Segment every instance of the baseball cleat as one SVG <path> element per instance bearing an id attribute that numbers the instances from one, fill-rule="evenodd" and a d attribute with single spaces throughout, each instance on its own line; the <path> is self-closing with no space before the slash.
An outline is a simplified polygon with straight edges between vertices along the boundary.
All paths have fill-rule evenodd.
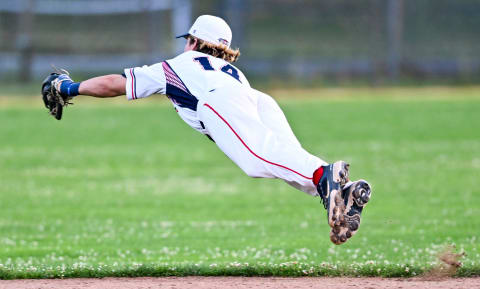
<path id="1" fill-rule="evenodd" d="M 322 167 L 323 169 L 323 173 L 317 185 L 317 190 L 322 200 L 322 202 L 327 212 L 328 223 L 330 227 L 339 226 L 344 222 L 344 217 L 343 219 L 345 208 L 344 201 L 342 195 L 342 188 L 348 181 L 348 175 L 349 165 L 343 161 L 339 161 Z"/>
<path id="2" fill-rule="evenodd" d="M 335 224 L 332 228 L 330 235 L 331 241 L 337 245 L 342 244 L 354 235 L 359 230 L 360 221 L 362 210 L 369 200 L 371 195 L 371 186 L 366 180 L 359 180 L 354 182 L 348 182 L 343 188 L 342 195 L 344 210 L 344 214 L 340 217 L 341 221 Z"/>

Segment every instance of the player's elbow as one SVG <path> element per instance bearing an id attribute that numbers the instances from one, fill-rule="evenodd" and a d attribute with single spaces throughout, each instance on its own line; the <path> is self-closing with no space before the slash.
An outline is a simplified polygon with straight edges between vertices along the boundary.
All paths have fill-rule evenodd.
<path id="1" fill-rule="evenodd" d="M 103 83 L 102 91 L 103 95 L 112 97 L 115 96 L 124 95 L 125 93 L 125 78 L 119 75 L 109 75 L 105 80 Z"/>
<path id="2" fill-rule="evenodd" d="M 125 79 L 120 75 L 106 75 L 101 78 L 101 81 L 98 82 L 95 91 L 98 96 L 107 97 L 112 97 L 122 95 L 126 94 L 125 93 Z"/>

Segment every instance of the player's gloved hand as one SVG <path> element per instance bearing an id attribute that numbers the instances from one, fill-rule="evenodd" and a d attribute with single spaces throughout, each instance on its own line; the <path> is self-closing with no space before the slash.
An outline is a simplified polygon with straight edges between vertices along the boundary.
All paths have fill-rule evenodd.
<path id="1" fill-rule="evenodd" d="M 78 95 L 78 91 L 80 83 L 76 83 L 72 80 L 68 74 L 64 73 L 63 74 L 59 74 L 57 78 L 53 80 L 53 84 L 54 84 L 56 89 L 60 94 L 62 96 L 65 98 L 67 97 L 72 98 L 77 95 Z"/>
<path id="2" fill-rule="evenodd" d="M 42 98 L 47 109 L 48 109 L 50 114 L 54 116 L 58 120 L 62 118 L 63 107 L 73 103 L 68 102 L 75 96 L 78 95 L 78 91 L 80 83 L 76 83 L 71 79 L 67 73 L 51 73 L 42 83 Z"/>

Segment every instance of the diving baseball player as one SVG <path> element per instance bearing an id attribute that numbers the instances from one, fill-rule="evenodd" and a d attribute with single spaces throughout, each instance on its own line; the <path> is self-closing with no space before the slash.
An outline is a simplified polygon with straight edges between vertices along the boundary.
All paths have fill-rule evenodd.
<path id="1" fill-rule="evenodd" d="M 42 93 L 45 104 L 55 118 L 60 119 L 63 107 L 76 95 L 87 95 L 97 97 L 113 97 L 124 95 L 130 100 L 140 99 L 156 94 L 164 94 L 169 98 L 181 118 L 194 129 L 208 137 L 235 163 L 250 177 L 279 178 L 296 188 L 313 196 L 320 196 L 327 213 L 328 223 L 331 228 L 330 239 L 334 244 L 343 244 L 358 231 L 362 210 L 370 198 L 371 190 L 370 185 L 364 180 L 352 182 L 348 179 L 349 164 L 339 161 L 329 164 L 304 150 L 292 131 L 282 111 L 272 97 L 251 87 L 245 75 L 233 64 L 238 58 L 241 52 L 230 48 L 232 33 L 227 23 L 219 17 L 205 15 L 198 17 L 187 33 L 179 36 L 188 39 L 183 53 L 174 58 L 148 66 L 128 68 L 121 74 L 104 75 L 76 83 L 65 73 L 52 73 L 42 84 Z"/>

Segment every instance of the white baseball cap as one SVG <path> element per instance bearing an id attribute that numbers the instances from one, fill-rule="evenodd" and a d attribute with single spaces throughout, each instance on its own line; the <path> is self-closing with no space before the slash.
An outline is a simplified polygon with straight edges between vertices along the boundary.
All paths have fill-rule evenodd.
<path id="1" fill-rule="evenodd" d="M 186 37 L 190 35 L 210 43 L 217 45 L 221 44 L 230 47 L 232 36 L 232 32 L 229 26 L 222 18 L 214 16 L 208 15 L 203 15 L 198 17 L 187 33 L 182 35 L 177 36 L 176 38 Z"/>

